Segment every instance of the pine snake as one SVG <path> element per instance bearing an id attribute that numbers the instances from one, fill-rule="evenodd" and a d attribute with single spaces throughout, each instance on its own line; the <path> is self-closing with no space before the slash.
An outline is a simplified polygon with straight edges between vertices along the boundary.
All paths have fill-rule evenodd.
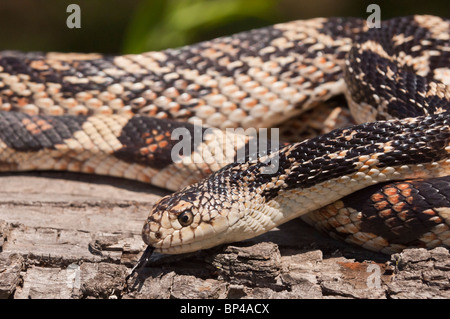
<path id="1" fill-rule="evenodd" d="M 355 18 L 321 18 L 284 23 L 175 49 L 132 55 L 116 56 L 0 51 L 0 171 L 39 170 L 61 170 L 117 176 L 146 182 L 177 192 L 163 198 L 154 206 L 143 228 L 143 240 L 149 245 L 148 252 L 183 253 L 254 237 L 298 216 L 331 235 L 372 250 L 389 253 L 413 246 L 427 247 L 450 246 L 450 120 L 448 112 L 450 96 L 450 79 L 449 20 L 431 16 L 412 16 L 383 21 L 380 28 L 369 29 L 364 20 Z M 244 153 L 245 161 L 237 161 L 239 152 L 256 139 L 225 128 L 266 128 L 275 126 L 338 95 L 345 95 L 353 117 L 360 124 L 338 129 L 301 142 L 281 145 L 279 149 Z M 200 142 L 190 141 L 193 152 L 173 157 L 172 150 L 178 145 L 172 134 L 176 128 L 201 137 Z M 276 163 L 276 170 L 265 171 Z"/>

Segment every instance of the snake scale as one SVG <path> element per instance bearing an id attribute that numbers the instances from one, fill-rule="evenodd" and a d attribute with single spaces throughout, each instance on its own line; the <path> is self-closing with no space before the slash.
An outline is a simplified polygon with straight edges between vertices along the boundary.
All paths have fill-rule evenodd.
<path id="1" fill-rule="evenodd" d="M 254 237 L 298 216 L 332 236 L 375 251 L 390 253 L 409 247 L 450 246 L 450 102 L 450 60 L 449 19 L 431 16 L 409 16 L 383 21 L 380 28 L 368 28 L 364 20 L 356 18 L 321 18 L 289 22 L 241 33 L 175 49 L 120 56 L 4 51 L 0 53 L 0 171 L 61 170 L 116 176 L 137 180 L 175 191 L 157 202 L 145 223 L 142 234 L 150 255 L 153 250 L 163 253 L 183 253 Z M 239 153 L 255 138 L 225 128 L 271 128 L 341 94 L 345 96 L 356 124 L 302 141 L 263 151 Z M 193 152 L 170 156 L 179 141 L 172 137 L 177 128 L 201 139 L 188 142 Z"/>

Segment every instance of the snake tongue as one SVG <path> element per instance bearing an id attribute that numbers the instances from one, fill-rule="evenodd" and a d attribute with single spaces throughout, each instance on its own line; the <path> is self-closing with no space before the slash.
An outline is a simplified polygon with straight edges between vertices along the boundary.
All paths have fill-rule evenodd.
<path id="1" fill-rule="evenodd" d="M 145 266 L 148 262 L 154 250 L 154 247 L 150 246 L 147 246 L 147 247 L 136 264 L 132 269 L 130 273 L 127 277 L 127 278 L 131 277 L 138 268 L 141 268 Z"/>

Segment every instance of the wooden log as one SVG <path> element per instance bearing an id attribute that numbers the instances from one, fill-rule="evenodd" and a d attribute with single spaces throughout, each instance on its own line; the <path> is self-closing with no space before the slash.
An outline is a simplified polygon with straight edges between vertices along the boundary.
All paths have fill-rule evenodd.
<path id="1" fill-rule="evenodd" d="M 140 237 L 143 222 L 155 201 L 169 192 L 140 183 L 113 178 L 62 173 L 3 174 L 0 179 L 0 298 L 449 298 L 450 255 L 447 249 L 439 248 L 429 251 L 422 249 L 409 249 L 397 256 L 385 256 L 347 245 L 321 235 L 299 220 L 294 220 L 256 238 L 195 253 L 182 255 L 154 255 L 149 264 L 127 279 L 127 275 L 145 247 Z"/>

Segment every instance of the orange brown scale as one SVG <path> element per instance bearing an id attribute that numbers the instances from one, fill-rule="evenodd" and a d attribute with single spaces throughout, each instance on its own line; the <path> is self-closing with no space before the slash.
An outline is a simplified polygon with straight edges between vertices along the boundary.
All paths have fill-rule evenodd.
<path id="1" fill-rule="evenodd" d="M 25 127 L 31 134 L 36 135 L 41 133 L 42 132 L 35 123 L 32 123 L 25 126 Z"/>
<path id="2" fill-rule="evenodd" d="M 406 204 L 406 203 L 402 201 L 397 203 L 392 206 L 392 209 L 398 213 L 399 213 L 405 208 Z"/>
<path id="3" fill-rule="evenodd" d="M 387 207 L 388 207 L 389 203 L 388 201 L 384 200 L 383 201 L 379 201 L 374 203 L 374 207 L 378 210 L 381 210 Z"/>
<path id="4" fill-rule="evenodd" d="M 53 126 L 48 122 L 42 119 L 38 120 L 37 119 L 36 123 L 40 128 L 43 131 L 49 130 L 53 128 Z"/>
<path id="5" fill-rule="evenodd" d="M 408 216 L 406 211 L 401 211 L 397 213 L 398 218 L 399 218 L 404 221 L 406 220 Z"/>
<path id="6" fill-rule="evenodd" d="M 395 187 L 389 187 L 385 189 L 384 188 L 384 192 L 382 192 L 388 196 L 388 197 L 394 195 L 398 194 L 397 193 L 397 188 Z"/>
<path id="7" fill-rule="evenodd" d="M 401 189 L 401 192 L 402 196 L 407 197 L 411 196 L 411 188 L 409 187 L 407 188 L 405 188 Z M 404 185 L 406 184 L 401 184 Z"/>
<path id="8" fill-rule="evenodd" d="M 164 139 L 166 137 L 163 135 L 157 135 L 156 137 L 155 135 L 155 140 L 158 142 Z"/>
<path id="9" fill-rule="evenodd" d="M 379 216 L 387 220 L 395 216 L 395 212 L 393 210 L 389 209 L 382 209 L 384 210 L 380 210 L 378 214 Z M 386 207 L 389 205 L 384 206 Z M 377 206 L 376 208 L 378 208 Z"/>
<path id="10" fill-rule="evenodd" d="M 44 70 L 48 70 L 49 68 L 49 66 L 42 60 L 35 60 L 37 61 L 33 61 L 30 63 L 30 67 L 37 70 L 41 71 Z"/>
<path id="11" fill-rule="evenodd" d="M 423 211 L 423 214 L 425 214 L 429 216 L 435 216 L 436 214 L 436 212 L 432 209 L 427 209 Z"/>
<path id="12" fill-rule="evenodd" d="M 158 143 L 158 145 L 160 148 L 164 148 L 168 146 L 170 144 L 166 141 L 162 141 Z"/>
<path id="13" fill-rule="evenodd" d="M 156 152 L 157 148 L 158 150 L 158 145 L 156 144 L 152 144 L 148 146 L 148 150 L 153 153 Z"/>
<path id="14" fill-rule="evenodd" d="M 376 193 L 371 196 L 371 200 L 375 203 L 379 202 L 385 198 L 384 195 L 385 194 L 380 193 Z"/>
<path id="15" fill-rule="evenodd" d="M 400 202 L 401 198 L 402 197 L 398 194 L 392 194 L 394 195 L 390 195 L 387 197 L 387 201 L 392 205 L 398 204 Z"/>
<path id="16" fill-rule="evenodd" d="M 28 104 L 29 104 L 29 99 L 22 97 L 23 98 L 18 98 L 16 101 L 16 105 L 19 107 L 23 107 Z"/>

